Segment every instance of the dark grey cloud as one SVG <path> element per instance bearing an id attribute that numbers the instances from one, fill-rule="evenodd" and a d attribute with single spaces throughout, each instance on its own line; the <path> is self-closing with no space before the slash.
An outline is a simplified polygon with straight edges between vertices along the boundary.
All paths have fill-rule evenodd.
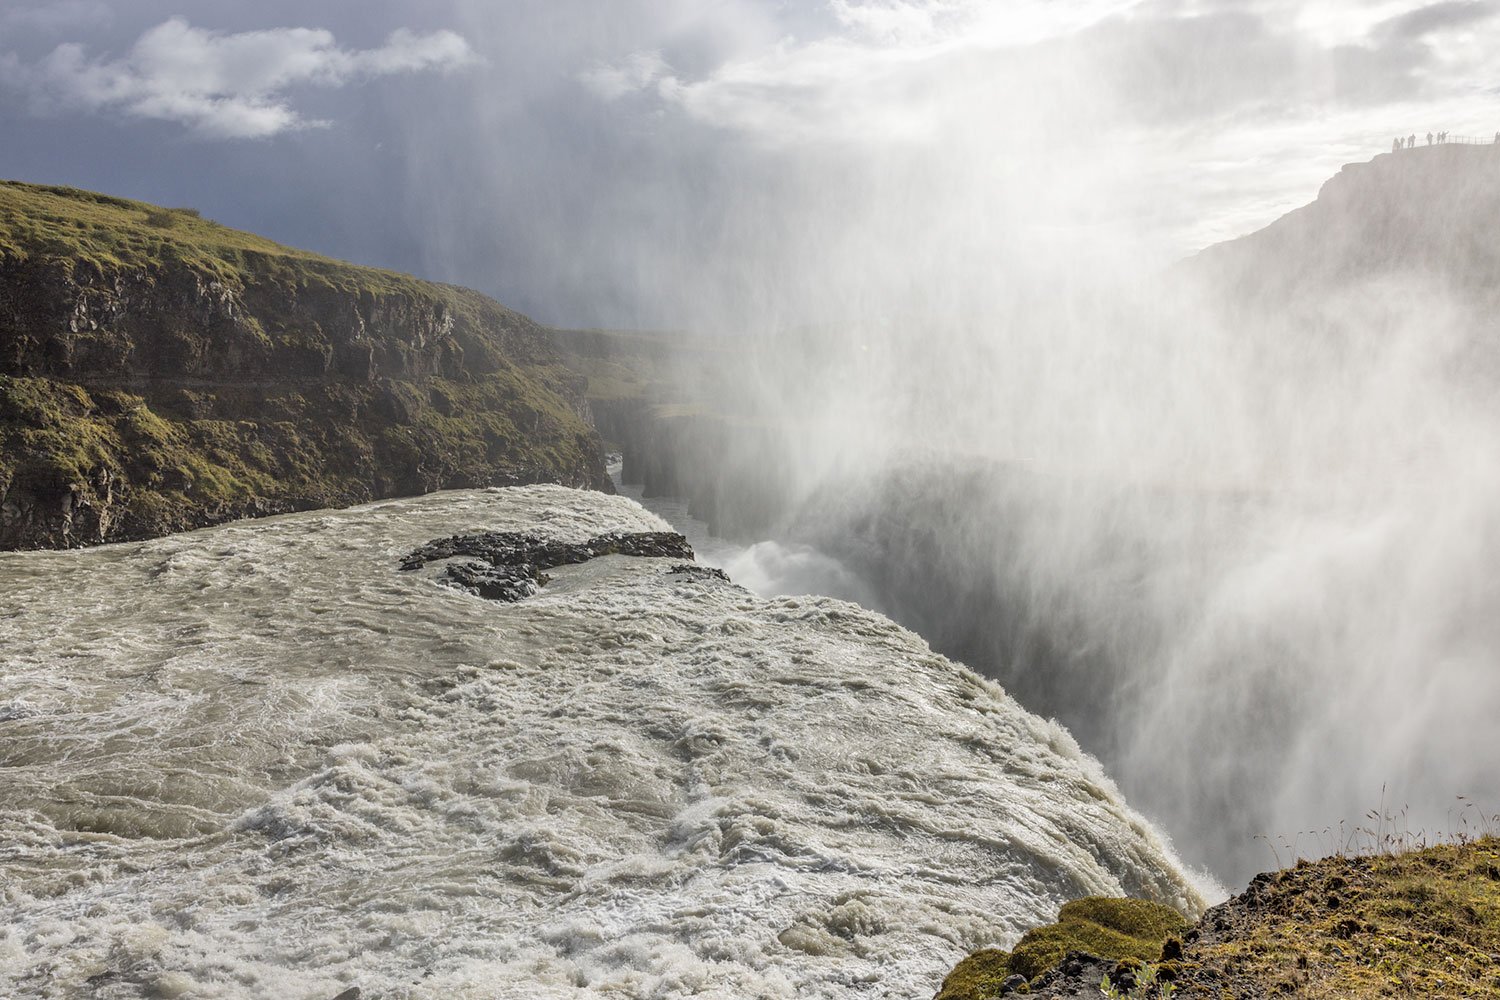
<path id="1" fill-rule="evenodd" d="M 101 0 L 51 0 L 45 3 L 18 3 L 0 11 L 0 37 L 13 37 L 20 34 L 33 34 L 44 35 L 81 29 L 91 25 L 110 24 L 113 19 L 113 9 Z"/>
<path id="2" fill-rule="evenodd" d="M 1430 77 L 1431 72 L 1442 64 L 1444 53 L 1432 36 L 1438 33 L 1473 27 L 1493 18 L 1496 11 L 1493 4 L 1476 0 L 1444 0 L 1388 19 L 1375 26 L 1361 43 L 1333 47 L 1329 53 L 1334 75 L 1334 90 L 1338 99 L 1345 102 L 1369 105 L 1416 98 L 1438 86 Z"/>
<path id="3" fill-rule="evenodd" d="M 1495 4 L 1481 0 L 1443 0 L 1394 17 L 1380 24 L 1372 34 L 1377 38 L 1390 42 L 1421 39 L 1437 31 L 1466 27 L 1494 17 L 1496 11 Z"/>

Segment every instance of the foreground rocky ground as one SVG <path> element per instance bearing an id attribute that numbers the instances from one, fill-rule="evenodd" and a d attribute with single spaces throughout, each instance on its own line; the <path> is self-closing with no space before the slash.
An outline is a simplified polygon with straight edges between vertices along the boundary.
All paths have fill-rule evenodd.
<path id="1" fill-rule="evenodd" d="M 1106 974 L 1120 996 L 1164 996 L 1248 1000 L 1271 997 L 1500 997 L 1500 840 L 1486 836 L 1476 841 L 1372 856 L 1335 857 L 1256 877 L 1242 894 L 1212 909 L 1193 927 L 1165 908 L 1137 900 L 1086 899 L 1065 905 L 1057 923 L 1028 932 L 1012 952 L 989 949 L 969 956 L 945 979 L 937 1000 L 975 1000 L 1012 995 L 1054 998 L 1099 997 Z"/>

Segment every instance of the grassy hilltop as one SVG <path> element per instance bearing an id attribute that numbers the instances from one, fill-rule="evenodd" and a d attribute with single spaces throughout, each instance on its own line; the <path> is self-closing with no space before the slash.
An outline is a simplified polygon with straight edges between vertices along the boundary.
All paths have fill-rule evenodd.
<path id="1" fill-rule="evenodd" d="M 433 286 L 408 275 L 346 263 L 294 248 L 201 218 L 195 210 L 168 208 L 73 188 L 0 181 L 0 254 L 9 261 L 52 260 L 74 269 L 139 270 L 183 266 L 225 282 L 243 281 L 253 276 L 280 276 L 291 280 L 316 282 L 348 292 L 423 292 Z"/>
<path id="2" fill-rule="evenodd" d="M 475 292 L 321 257 L 202 219 L 197 214 L 71 189 L 0 181 L 0 548 L 56 547 L 146 537 L 250 514 L 339 505 L 442 488 L 547 481 L 595 487 L 608 485 L 583 395 L 584 380 L 563 365 L 537 324 Z"/>
<path id="3" fill-rule="evenodd" d="M 1028 932 L 1011 953 L 990 948 L 965 958 L 945 980 L 936 1000 L 986 1000 L 1000 996 L 1099 997 L 1102 978 L 1109 974 L 1119 996 L 1257 1000 L 1282 996 L 1319 999 L 1392 997 L 1471 998 L 1500 996 L 1500 840 L 1487 836 L 1475 841 L 1368 855 L 1333 857 L 1256 877 L 1243 894 L 1208 911 L 1195 927 L 1156 904 L 1135 900 L 1087 899 L 1065 905 L 1057 923 Z"/>

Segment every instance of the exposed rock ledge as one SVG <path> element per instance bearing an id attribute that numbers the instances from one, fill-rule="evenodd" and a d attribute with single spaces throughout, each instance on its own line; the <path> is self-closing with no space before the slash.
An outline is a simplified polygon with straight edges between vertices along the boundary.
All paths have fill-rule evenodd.
<path id="1" fill-rule="evenodd" d="M 242 517 L 335 506 L 446 489 L 552 482 L 610 490 L 579 377 L 566 370 L 536 323 L 475 292 L 318 257 L 176 211 L 70 189 L 0 182 L 0 549 L 58 548 L 146 538 Z"/>

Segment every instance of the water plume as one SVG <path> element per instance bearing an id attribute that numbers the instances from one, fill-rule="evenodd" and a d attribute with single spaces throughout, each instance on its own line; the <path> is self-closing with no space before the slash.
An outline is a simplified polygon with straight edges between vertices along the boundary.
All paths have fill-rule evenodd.
<path id="1" fill-rule="evenodd" d="M 411 154 L 434 256 L 480 284 L 524 253 L 548 265 L 523 272 L 553 289 L 540 312 L 561 324 L 687 328 L 734 345 L 733 377 L 706 394 L 743 432 L 716 460 L 779 484 L 778 543 L 810 545 L 863 576 L 875 602 L 1069 727 L 1178 838 L 1186 854 L 1234 881 L 1271 861 L 1253 839 L 1358 820 L 1387 784 L 1426 826 L 1441 824 L 1457 794 L 1500 800 L 1484 764 L 1500 748 L 1484 724 L 1500 693 L 1484 676 L 1493 600 L 1484 571 L 1494 533 L 1494 364 L 1483 334 L 1493 302 L 1451 274 L 1457 260 L 1491 260 L 1473 191 L 1439 179 L 1396 198 L 1421 206 L 1447 184 L 1442 218 L 1401 218 L 1429 238 L 1419 246 L 1362 226 L 1391 201 L 1357 196 L 1296 241 L 1271 244 L 1231 281 L 1212 263 L 1174 267 L 1204 235 L 1249 230 L 1310 197 L 1336 165 L 1389 147 L 1383 114 L 1442 113 L 1458 135 L 1486 133 L 1483 107 L 1462 84 L 1464 59 L 1438 60 L 1436 43 L 1468 25 L 1331 9 L 1310 26 L 1275 10 L 1205 10 L 1167 5 L 936 5 L 914 1 L 767 8 L 737 2 L 717 7 L 734 31 L 681 4 L 656 20 L 555 5 L 547 23 L 572 77 L 550 76 L 530 116 L 581 107 L 572 130 L 543 131 L 544 157 L 516 147 L 514 104 L 477 90 L 472 109 L 481 163 L 502 165 L 451 192 L 448 159 Z M 459 5 L 460 27 L 482 53 L 501 45 L 531 71 L 538 61 L 521 36 L 501 38 L 489 5 Z M 494 252 L 462 237 L 476 202 L 507 209 Z M 413 150 L 445 149 L 441 121 L 409 125 Z M 574 176 L 574 167 L 597 154 L 617 166 L 604 178 Z M 529 188 L 540 162 L 568 164 Z M 1331 246 L 1356 251 L 1338 272 Z"/>
<path id="2" fill-rule="evenodd" d="M 1211 259 L 1152 275 L 1066 282 L 1033 264 L 1025 290 L 996 297 L 1000 308 L 958 321 L 929 309 L 903 323 L 855 326 L 861 346 L 881 361 L 827 364 L 771 339 L 796 374 L 772 386 L 820 384 L 821 393 L 770 391 L 804 490 L 782 529 L 871 574 L 883 603 L 940 646 L 999 677 L 1023 702 L 1062 720 L 1112 767 L 1136 801 L 1159 816 L 1191 856 L 1236 881 L 1271 861 L 1253 843 L 1255 835 L 1352 828 L 1385 788 L 1410 809 L 1412 826 L 1441 830 L 1459 794 L 1491 799 L 1499 792 L 1486 764 L 1500 747 L 1483 721 L 1500 703 L 1487 674 L 1495 646 L 1496 592 L 1487 571 L 1498 527 L 1494 350 L 1485 340 L 1485 294 L 1461 287 L 1389 244 L 1395 263 L 1368 274 L 1318 280 L 1271 304 L 1219 279 Z M 1385 163 L 1347 210 L 1362 219 L 1392 178 Z M 1352 224 L 1334 207 L 1312 225 L 1328 228 Z M 1256 257 L 1246 265 L 1254 278 L 1274 262 Z"/>

